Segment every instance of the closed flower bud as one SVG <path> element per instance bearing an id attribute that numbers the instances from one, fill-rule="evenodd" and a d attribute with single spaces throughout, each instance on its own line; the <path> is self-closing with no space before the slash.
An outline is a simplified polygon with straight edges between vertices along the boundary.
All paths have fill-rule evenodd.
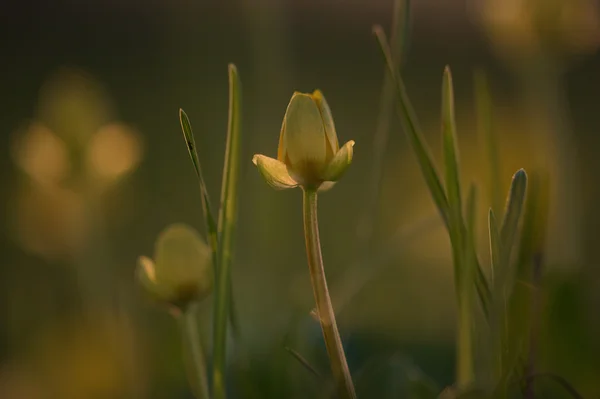
<path id="1" fill-rule="evenodd" d="M 140 257 L 138 261 L 137 276 L 142 285 L 154 299 L 183 310 L 193 301 L 202 299 L 211 293 L 213 285 L 213 267 L 211 259 L 211 250 L 198 233 L 189 226 L 182 224 L 173 224 L 161 232 L 155 244 L 154 260 L 144 256 Z"/>
<path id="2" fill-rule="evenodd" d="M 267 182 L 276 189 L 282 189 L 300 186 L 306 189 L 327 189 L 342 176 L 352 160 L 354 141 L 350 141 L 340 148 L 333 120 L 330 109 L 320 90 L 316 90 L 311 94 L 295 92 L 292 97 L 286 111 L 282 125 L 279 141 L 277 159 L 258 154 L 254 156 L 253 161 Z"/>

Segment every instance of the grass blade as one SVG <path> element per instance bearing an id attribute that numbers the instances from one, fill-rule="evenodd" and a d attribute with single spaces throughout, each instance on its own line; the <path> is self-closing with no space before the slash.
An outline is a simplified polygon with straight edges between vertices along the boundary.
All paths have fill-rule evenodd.
<path id="1" fill-rule="evenodd" d="M 467 232 L 467 239 L 470 244 L 475 249 L 477 244 L 476 239 L 476 215 L 478 195 L 477 191 L 477 187 L 473 182 L 470 186 L 465 206 L 465 220 Z"/>
<path id="2" fill-rule="evenodd" d="M 385 34 L 380 26 L 374 26 L 373 31 L 376 37 L 390 75 L 395 85 L 397 100 L 397 111 L 404 126 L 404 130 L 414 151 L 425 180 L 432 196 L 435 204 L 447 228 L 449 228 L 449 204 L 438 174 L 431 156 L 431 152 L 427 146 L 420 129 L 418 123 L 416 116 L 407 94 L 404 84 L 400 75 L 394 68 L 387 40 Z M 485 277 L 479 266 L 476 270 L 475 283 L 482 307 L 487 317 L 488 310 L 491 293 Z"/>
<path id="3" fill-rule="evenodd" d="M 397 110 L 411 146 L 415 154 L 427 185 L 442 218 L 447 227 L 449 222 L 449 208 L 448 201 L 432 158 L 430 150 L 425 141 L 417 120 L 414 110 L 406 92 L 405 86 L 400 75 L 396 70 L 394 66 L 387 39 L 384 32 L 380 26 L 375 26 L 373 30 L 386 63 L 390 75 L 395 85 L 397 101 Z"/>
<path id="4" fill-rule="evenodd" d="M 510 257 L 510 253 L 516 238 L 519 223 L 524 204 L 527 185 L 527 177 L 526 173 L 522 168 L 514 174 L 506 205 L 504 217 L 500 233 L 502 246 L 506 252 L 505 257 L 507 257 L 506 261 L 508 261 Z"/>
<path id="5" fill-rule="evenodd" d="M 450 69 L 447 65 L 443 73 L 442 95 L 442 137 L 445 172 L 446 194 L 448 199 L 449 213 L 449 233 L 452 244 L 454 271 L 459 310 L 458 315 L 457 342 L 457 383 L 459 387 L 467 387 L 473 380 L 473 360 L 471 331 L 472 327 L 472 285 L 473 280 L 471 251 L 465 236 L 466 231 L 462 215 L 462 202 L 460 184 L 454 108 L 454 96 L 452 78 Z"/>
<path id="6" fill-rule="evenodd" d="M 513 292 L 515 274 L 510 262 L 512 249 L 518 232 L 519 223 L 524 203 L 527 184 L 527 174 L 521 169 L 514 174 L 507 200 L 502 227 L 498 230 L 497 223 L 492 210 L 490 216 L 490 244 L 492 261 L 494 296 L 494 306 L 492 334 L 493 338 L 494 368 L 496 377 L 500 377 L 499 388 L 501 393 L 507 387 L 501 386 L 507 382 L 506 378 L 513 372 L 512 368 L 524 343 L 524 337 L 514 337 L 518 332 L 512 324 L 509 299 Z"/>
<path id="7" fill-rule="evenodd" d="M 383 167 L 394 103 L 394 84 L 390 75 L 386 73 L 382 87 L 378 117 L 373 142 L 373 162 L 370 182 L 368 204 L 359 224 L 359 233 L 362 245 L 369 249 L 372 243 L 375 222 L 381 191 L 381 182 L 383 175 Z M 410 13 L 410 0 L 394 0 L 394 7 L 392 20 L 391 39 L 392 58 L 394 65 L 394 69 L 399 69 L 405 57 L 408 38 Z"/>
<path id="8" fill-rule="evenodd" d="M 493 285 L 496 279 L 496 275 L 497 271 L 500 266 L 500 262 L 501 244 L 500 236 L 494 211 L 490 207 L 488 218 L 488 223 L 490 246 L 491 263 L 492 281 Z"/>
<path id="9" fill-rule="evenodd" d="M 187 115 L 181 108 L 179 114 L 180 123 L 184 134 L 184 139 L 196 173 L 200 187 L 202 208 L 206 225 L 206 232 L 213 254 L 213 261 L 215 265 L 215 275 L 216 273 L 216 264 L 218 245 L 217 226 L 211 210 L 209 195 L 205 184 L 199 159 L 196 145 L 192 129 L 191 124 Z"/>
<path id="10" fill-rule="evenodd" d="M 229 115 L 226 148 L 218 226 L 219 249 L 218 254 L 218 273 L 216 281 L 216 298 L 214 306 L 213 346 L 213 393 L 215 399 L 222 399 L 226 397 L 225 380 L 225 372 L 227 333 L 227 323 L 229 311 L 231 307 L 231 289 L 230 271 L 232 262 L 234 233 L 237 216 L 237 189 L 239 177 L 240 157 L 240 130 L 241 103 L 240 82 L 236 67 L 230 63 L 229 68 Z"/>
<path id="11" fill-rule="evenodd" d="M 500 165 L 497 141 L 494 133 L 492 115 L 492 99 L 486 74 L 481 70 L 477 70 L 474 75 L 475 97 L 475 104 L 477 120 L 477 130 L 484 143 L 486 158 L 488 162 L 488 181 L 489 193 L 493 209 L 496 215 L 501 217 L 503 212 L 502 205 L 503 200 L 502 189 L 502 182 L 500 176 L 501 165 Z"/>
<path id="12" fill-rule="evenodd" d="M 451 72 L 449 66 L 446 66 L 444 70 L 442 89 L 442 134 L 446 190 L 450 216 L 450 225 L 454 225 L 457 236 L 461 235 L 460 226 L 462 223 L 462 204 L 460 183 L 457 140 L 454 104 L 454 92 Z M 457 237 L 460 246 L 461 239 Z"/>
<path id="13" fill-rule="evenodd" d="M 512 284 L 511 279 L 514 279 L 514 274 L 510 266 L 511 255 L 515 240 L 517 235 L 525 198 L 527 183 L 527 176 L 524 170 L 522 168 L 514 174 L 508 196 L 504 213 L 504 218 L 499 231 L 500 249 L 498 262 L 494 270 L 495 277 L 494 290 L 494 295 L 498 297 L 508 295 L 512 289 Z"/>
<path id="14" fill-rule="evenodd" d="M 545 238 L 548 198 L 546 181 L 541 174 L 533 172 L 528 179 L 527 197 L 523 217 L 523 223 L 517 257 L 515 283 L 509 301 L 509 322 L 512 327 L 509 345 L 509 356 L 513 357 L 523 355 L 526 359 L 524 396 L 528 396 L 533 388 L 529 377 L 535 373 L 540 332 L 541 283 L 543 272 L 543 249 Z"/>
<path id="15" fill-rule="evenodd" d="M 309 361 L 303 357 L 300 353 L 295 350 L 291 348 L 286 346 L 284 349 L 290 354 L 308 371 L 321 382 L 323 380 L 323 378 L 319 372 L 317 371 L 315 367 L 311 365 Z"/>

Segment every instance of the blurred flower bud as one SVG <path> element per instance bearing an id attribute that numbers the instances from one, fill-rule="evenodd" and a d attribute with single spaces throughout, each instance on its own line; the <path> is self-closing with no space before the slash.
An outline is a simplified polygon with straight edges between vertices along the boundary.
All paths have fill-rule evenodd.
<path id="1" fill-rule="evenodd" d="M 213 267 L 211 259 L 211 250 L 198 233 L 189 226 L 182 224 L 173 224 L 162 231 L 157 240 L 155 246 L 154 260 L 144 256 L 140 257 L 138 261 L 137 276 L 141 284 L 156 300 L 176 307 L 184 310 L 191 302 L 202 299 L 209 295 L 213 286 Z"/>
<path id="2" fill-rule="evenodd" d="M 284 189 L 299 186 L 308 189 L 329 189 L 343 174 L 352 161 L 354 140 L 349 141 L 340 149 L 334 124 L 330 109 L 320 90 L 316 90 L 311 94 L 295 92 L 290 101 L 285 114 L 280 135 L 277 159 L 258 154 L 254 156 L 253 161 L 267 182 L 276 189 Z"/>

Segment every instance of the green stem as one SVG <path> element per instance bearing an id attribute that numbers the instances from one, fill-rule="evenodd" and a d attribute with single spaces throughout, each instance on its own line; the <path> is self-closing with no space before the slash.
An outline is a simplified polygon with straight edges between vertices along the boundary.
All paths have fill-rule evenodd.
<path id="1" fill-rule="evenodd" d="M 184 335 L 184 344 L 188 349 L 188 355 L 191 361 L 191 365 L 192 369 L 189 373 L 190 382 L 193 388 L 195 395 L 198 399 L 209 399 L 208 382 L 205 359 L 204 353 L 200 339 L 197 322 L 195 314 L 194 307 L 185 310 L 181 317 L 182 328 Z"/>
<path id="2" fill-rule="evenodd" d="M 464 299 L 459 301 L 458 325 L 457 340 L 457 383 L 460 388 L 465 388 L 472 384 L 474 378 L 472 341 L 471 326 L 471 312 L 469 306 L 470 302 Z"/>
<path id="3" fill-rule="evenodd" d="M 318 226 L 317 209 L 317 192 L 313 190 L 303 190 L 303 211 L 306 248 L 308 263 L 319 319 L 331 366 L 332 372 L 336 382 L 339 399 L 348 398 L 352 399 L 356 398 L 355 391 L 339 334 L 324 272 Z"/>

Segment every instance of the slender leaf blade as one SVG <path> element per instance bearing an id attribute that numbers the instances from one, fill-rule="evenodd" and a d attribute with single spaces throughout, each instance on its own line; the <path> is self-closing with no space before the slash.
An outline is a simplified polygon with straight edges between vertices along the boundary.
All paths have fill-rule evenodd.
<path id="1" fill-rule="evenodd" d="M 390 53 L 389 46 L 385 34 L 380 26 L 376 26 L 372 29 L 376 37 L 385 62 L 396 88 L 397 102 L 397 111 L 404 126 L 404 130 L 415 153 L 420 167 L 431 194 L 441 216 L 447 228 L 449 227 L 449 208 L 448 201 L 439 177 L 432 159 L 431 153 L 424 140 L 415 114 L 412 106 L 408 98 L 405 87 L 400 75 L 395 71 Z M 480 267 L 477 267 L 476 286 L 482 307 L 486 315 L 489 315 L 488 304 L 490 302 L 491 292 L 485 277 Z"/>
<path id="2" fill-rule="evenodd" d="M 460 225 L 462 222 L 462 203 L 460 183 L 457 138 L 455 118 L 454 99 L 454 93 L 451 70 L 447 65 L 444 70 L 442 89 L 442 137 L 445 172 L 446 194 L 447 194 L 451 223 L 457 232 L 460 246 Z"/>
<path id="3" fill-rule="evenodd" d="M 361 227 L 359 230 L 363 245 L 367 248 L 372 244 L 374 225 L 381 194 L 381 183 L 383 176 L 385 155 L 388 141 L 390 126 L 394 110 L 395 100 L 395 86 L 391 76 L 384 71 L 385 74 L 380 96 L 379 111 L 373 138 L 373 160 L 369 184 L 367 205 L 359 223 Z M 394 69 L 400 68 L 404 63 L 410 30 L 410 0 L 394 0 L 394 8 L 392 17 L 391 36 L 391 47 Z"/>
<path id="4" fill-rule="evenodd" d="M 240 81 L 235 65 L 229 64 L 229 115 L 224 168 L 223 176 L 218 228 L 219 245 L 218 258 L 218 270 L 216 298 L 214 309 L 213 342 L 214 347 L 213 362 L 213 394 L 216 399 L 222 399 L 226 397 L 225 386 L 225 371 L 228 315 L 231 307 L 231 287 L 230 272 L 233 255 L 233 246 L 235 225 L 237 217 L 237 189 L 239 177 L 240 155 L 240 130 L 241 104 Z"/>
<path id="5" fill-rule="evenodd" d="M 527 175 L 524 169 L 520 169 L 514 174 L 506 204 L 505 213 L 500 232 L 502 246 L 504 250 L 508 252 L 505 256 L 510 257 L 510 251 L 512 248 L 516 238 L 520 219 L 525 199 L 527 184 Z"/>
<path id="6" fill-rule="evenodd" d="M 496 218 L 493 209 L 490 208 L 488 216 L 488 222 L 489 236 L 490 248 L 491 264 L 492 280 L 493 284 L 496 279 L 497 270 L 500 266 L 501 241 Z"/>
<path id="7" fill-rule="evenodd" d="M 372 29 L 376 37 L 390 75 L 395 85 L 397 101 L 397 112 L 399 115 L 410 144 L 417 158 L 421 171 L 435 203 L 446 226 L 449 224 L 449 208 L 448 201 L 433 161 L 431 152 L 425 141 L 417 120 L 413 107 L 408 97 L 402 78 L 395 68 L 386 36 L 383 30 L 380 26 L 376 26 Z"/>
<path id="8" fill-rule="evenodd" d="M 213 262 L 215 262 L 215 271 L 216 273 L 216 268 L 218 245 L 218 241 L 217 226 L 211 210 L 209 194 L 205 184 L 199 159 L 196 145 L 191 124 L 187 115 L 183 109 L 179 109 L 179 118 L 187 148 L 197 176 L 201 193 L 201 203 L 206 225 L 206 231 L 209 243 L 213 253 Z"/>

